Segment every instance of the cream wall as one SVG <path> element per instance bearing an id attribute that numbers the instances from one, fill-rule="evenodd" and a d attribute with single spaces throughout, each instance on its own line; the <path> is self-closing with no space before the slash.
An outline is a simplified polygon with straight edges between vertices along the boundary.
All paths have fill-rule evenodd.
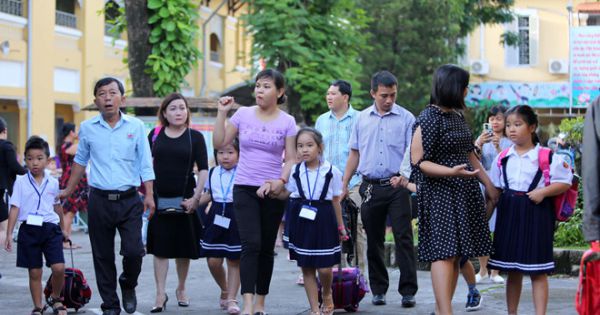
<path id="1" fill-rule="evenodd" d="M 481 28 L 477 28 L 469 37 L 468 46 L 468 60 L 474 60 L 485 59 L 489 64 L 489 73 L 483 76 L 473 75 L 471 80 L 475 82 L 494 81 L 550 82 L 563 81 L 568 81 L 568 74 L 551 74 L 548 70 L 548 63 L 550 59 L 559 59 L 568 60 L 568 21 L 567 0 L 516 0 L 513 9 L 517 12 L 522 10 L 535 12 L 539 19 L 539 35 L 538 58 L 536 65 L 526 66 L 510 67 L 506 65 L 505 48 L 499 43 L 501 34 L 506 30 L 505 25 L 487 25 L 483 27 L 484 38 L 483 43 L 484 48 L 482 57 L 480 46 L 481 40 Z M 586 1 L 577 0 L 572 2 L 574 8 L 580 3 Z"/>
<path id="2" fill-rule="evenodd" d="M 126 83 L 126 90 L 130 93 L 130 80 L 127 66 L 123 63 L 125 40 L 117 40 L 114 44 L 110 37 L 104 36 L 104 16 L 97 13 L 104 8 L 106 0 L 96 0 L 74 1 L 77 20 L 77 29 L 55 26 L 55 0 L 35 0 L 33 4 L 33 18 L 30 26 L 33 32 L 32 43 L 32 133 L 44 136 L 49 142 L 51 147 L 55 147 L 55 119 L 59 117 L 78 123 L 98 113 L 79 110 L 93 101 L 93 86 L 97 80 L 108 75 L 116 77 Z M 0 42 L 9 41 L 11 51 L 6 55 L 0 52 L 0 73 L 4 73 L 3 62 L 9 62 L 11 67 L 21 67 L 14 79 L 3 80 L 7 84 L 0 84 L 0 115 L 10 115 L 19 118 L 11 120 L 11 137 L 20 151 L 27 139 L 27 108 L 26 77 L 28 18 L 27 0 L 22 0 L 22 17 L 0 12 Z M 250 38 L 245 32 L 240 20 L 228 15 L 228 8 L 225 4 L 217 15 L 222 21 L 220 30 L 211 29 L 210 23 L 207 32 L 207 36 L 214 31 L 221 34 L 221 62 L 216 64 L 207 61 L 207 91 L 211 97 L 217 95 L 222 91 L 249 78 L 250 68 L 249 54 L 251 45 Z M 194 68 L 186 78 L 190 86 L 186 91 L 191 95 L 200 96 L 202 67 L 202 59 Z M 67 84 L 68 90 L 58 91 L 54 84 L 56 68 L 61 73 L 71 74 L 71 84 Z M 199 7 L 199 27 L 221 1 L 210 1 L 210 7 Z M 234 14 L 239 17 L 244 11 L 245 6 Z M 200 37 L 197 41 L 198 48 L 202 51 Z M 243 54 L 247 58 L 239 58 Z"/>

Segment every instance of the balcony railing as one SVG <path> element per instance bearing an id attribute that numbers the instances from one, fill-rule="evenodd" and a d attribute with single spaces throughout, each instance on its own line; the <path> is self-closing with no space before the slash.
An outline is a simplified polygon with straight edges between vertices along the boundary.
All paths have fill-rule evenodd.
<path id="1" fill-rule="evenodd" d="M 6 13 L 11 15 L 22 16 L 22 2 L 19 0 L 0 0 L 0 12 Z"/>
<path id="2" fill-rule="evenodd" d="M 57 10 L 55 15 L 56 17 L 56 25 L 64 26 L 66 27 L 73 28 L 77 28 L 77 17 L 73 14 Z"/>

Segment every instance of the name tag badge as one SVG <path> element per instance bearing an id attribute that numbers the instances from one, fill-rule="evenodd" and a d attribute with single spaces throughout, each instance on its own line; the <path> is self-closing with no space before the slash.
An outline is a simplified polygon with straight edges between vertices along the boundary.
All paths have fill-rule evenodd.
<path id="1" fill-rule="evenodd" d="M 229 229 L 231 219 L 217 214 L 214 219 L 214 224 L 221 227 L 225 229 Z"/>
<path id="2" fill-rule="evenodd" d="M 27 218 L 26 224 L 36 226 L 42 226 L 43 224 L 43 216 L 37 215 L 33 215 L 29 214 Z"/>
<path id="3" fill-rule="evenodd" d="M 302 218 L 304 218 L 313 221 L 316 217 L 317 209 L 318 208 L 307 205 L 303 205 L 300 212 L 299 216 Z"/>

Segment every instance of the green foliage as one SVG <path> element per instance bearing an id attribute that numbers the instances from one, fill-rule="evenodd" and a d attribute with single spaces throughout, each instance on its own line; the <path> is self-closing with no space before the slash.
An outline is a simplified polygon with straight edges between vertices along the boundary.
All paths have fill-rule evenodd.
<path id="1" fill-rule="evenodd" d="M 583 138 L 584 116 L 579 116 L 581 117 L 563 119 L 560 124 L 559 127 L 560 132 L 564 133 L 568 136 L 565 139 L 566 142 L 573 144 L 580 144 Z"/>
<path id="2" fill-rule="evenodd" d="M 397 102 L 416 114 L 428 103 L 430 94 L 432 73 L 442 64 L 455 63 L 465 50 L 460 40 L 473 31 L 480 23 L 489 24 L 502 23 L 513 20 L 509 8 L 513 4 L 513 0 L 450 0 L 446 1 L 430 0 L 360 0 L 360 4 L 374 18 L 367 28 L 371 36 L 368 45 L 373 51 L 362 51 L 361 58 L 365 70 L 360 81 L 365 85 L 369 85 L 371 75 L 380 70 L 388 70 L 396 75 L 399 81 Z"/>
<path id="3" fill-rule="evenodd" d="M 190 0 L 148 0 L 148 10 L 150 11 L 148 23 L 152 29 L 149 39 L 153 49 L 146 62 L 146 70 L 151 76 L 154 82 L 153 89 L 157 96 L 164 96 L 174 91 L 178 91 L 185 81 L 185 77 L 201 56 L 199 51 L 196 47 L 196 39 L 198 32 L 198 26 L 196 22 L 198 17 L 197 8 Z"/>
<path id="4" fill-rule="evenodd" d="M 288 85 L 289 104 L 290 111 L 297 113 L 301 111 L 302 115 L 308 119 L 314 118 L 327 109 L 324 97 L 330 82 L 336 79 L 345 79 L 352 83 L 354 91 L 359 92 L 360 88 L 356 76 L 362 69 L 359 60 L 359 52 L 367 49 L 365 27 L 368 20 L 365 11 L 357 8 L 353 0 L 317 0 L 313 1 L 291 0 L 244 0 L 249 6 L 249 13 L 243 18 L 254 40 L 253 55 L 257 58 L 264 58 L 268 67 L 276 68 L 285 74 Z"/>
<path id="5" fill-rule="evenodd" d="M 496 104 L 489 104 L 485 105 L 480 105 L 476 107 L 470 108 L 465 112 L 465 117 L 471 128 L 470 128 L 473 132 L 474 139 L 478 137 L 482 133 L 483 129 L 483 123 L 487 123 L 487 116 L 491 107 Z"/>
<path id="6" fill-rule="evenodd" d="M 582 230 L 583 218 L 583 186 L 580 182 L 579 189 L 579 193 L 575 211 L 569 221 L 559 223 L 554 235 L 554 247 L 580 246 L 585 246 L 587 243 L 584 238 Z"/>

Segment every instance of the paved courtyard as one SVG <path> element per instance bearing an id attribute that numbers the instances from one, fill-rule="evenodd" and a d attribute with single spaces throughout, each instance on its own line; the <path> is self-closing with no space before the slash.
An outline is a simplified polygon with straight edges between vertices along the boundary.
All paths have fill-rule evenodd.
<path id="1" fill-rule="evenodd" d="M 167 284 L 168 301 L 166 314 L 225 314 L 218 307 L 219 289 L 210 276 L 204 259 L 192 261 L 188 284 L 188 293 L 190 297 L 190 308 L 177 307 L 175 295 L 176 276 L 173 262 L 170 267 Z M 273 314 L 308 314 L 308 304 L 303 287 L 294 284 L 299 271 L 294 262 L 287 261 L 287 251 L 278 247 L 270 295 L 267 299 L 268 313 Z M 0 256 L 0 271 L 2 275 L 0 282 L 0 314 L 28 314 L 32 307 L 28 286 L 26 270 L 15 267 L 16 253 L 8 253 L 1 249 Z M 374 306 L 370 303 L 371 295 L 367 294 L 356 314 L 430 314 L 434 309 L 434 301 L 429 272 L 418 272 L 418 279 L 420 288 L 416 296 L 417 306 L 411 309 L 405 309 L 400 306 L 400 295 L 394 290 L 390 290 L 387 295 L 388 304 L 384 306 Z M 100 307 L 101 300 L 97 291 L 88 236 L 79 230 L 73 236 L 73 241 L 83 247 L 74 251 L 76 267 L 82 269 L 93 290 L 92 301 L 78 313 L 92 314 L 101 314 Z M 554 277 L 550 281 L 550 293 L 548 314 L 575 314 L 573 303 L 577 282 L 576 278 Z M 137 290 L 138 302 L 138 314 L 149 314 L 154 302 L 155 292 L 152 262 L 152 256 L 145 256 L 142 272 Z M 489 283 L 478 286 L 483 296 L 483 307 L 479 311 L 468 314 L 506 314 L 504 299 L 504 286 Z M 459 283 L 453 303 L 455 314 L 467 314 L 464 310 L 467 288 L 463 280 L 459 278 Z M 520 314 L 533 314 L 530 284 L 528 280 L 524 283 Z M 397 284 L 399 274 L 398 270 L 389 269 L 392 284 Z M 70 263 L 68 251 L 64 251 L 68 267 Z M 49 269 L 44 269 L 44 280 L 49 276 Z M 342 309 L 335 313 L 345 313 Z M 120 269 L 120 257 L 117 264 Z"/>

